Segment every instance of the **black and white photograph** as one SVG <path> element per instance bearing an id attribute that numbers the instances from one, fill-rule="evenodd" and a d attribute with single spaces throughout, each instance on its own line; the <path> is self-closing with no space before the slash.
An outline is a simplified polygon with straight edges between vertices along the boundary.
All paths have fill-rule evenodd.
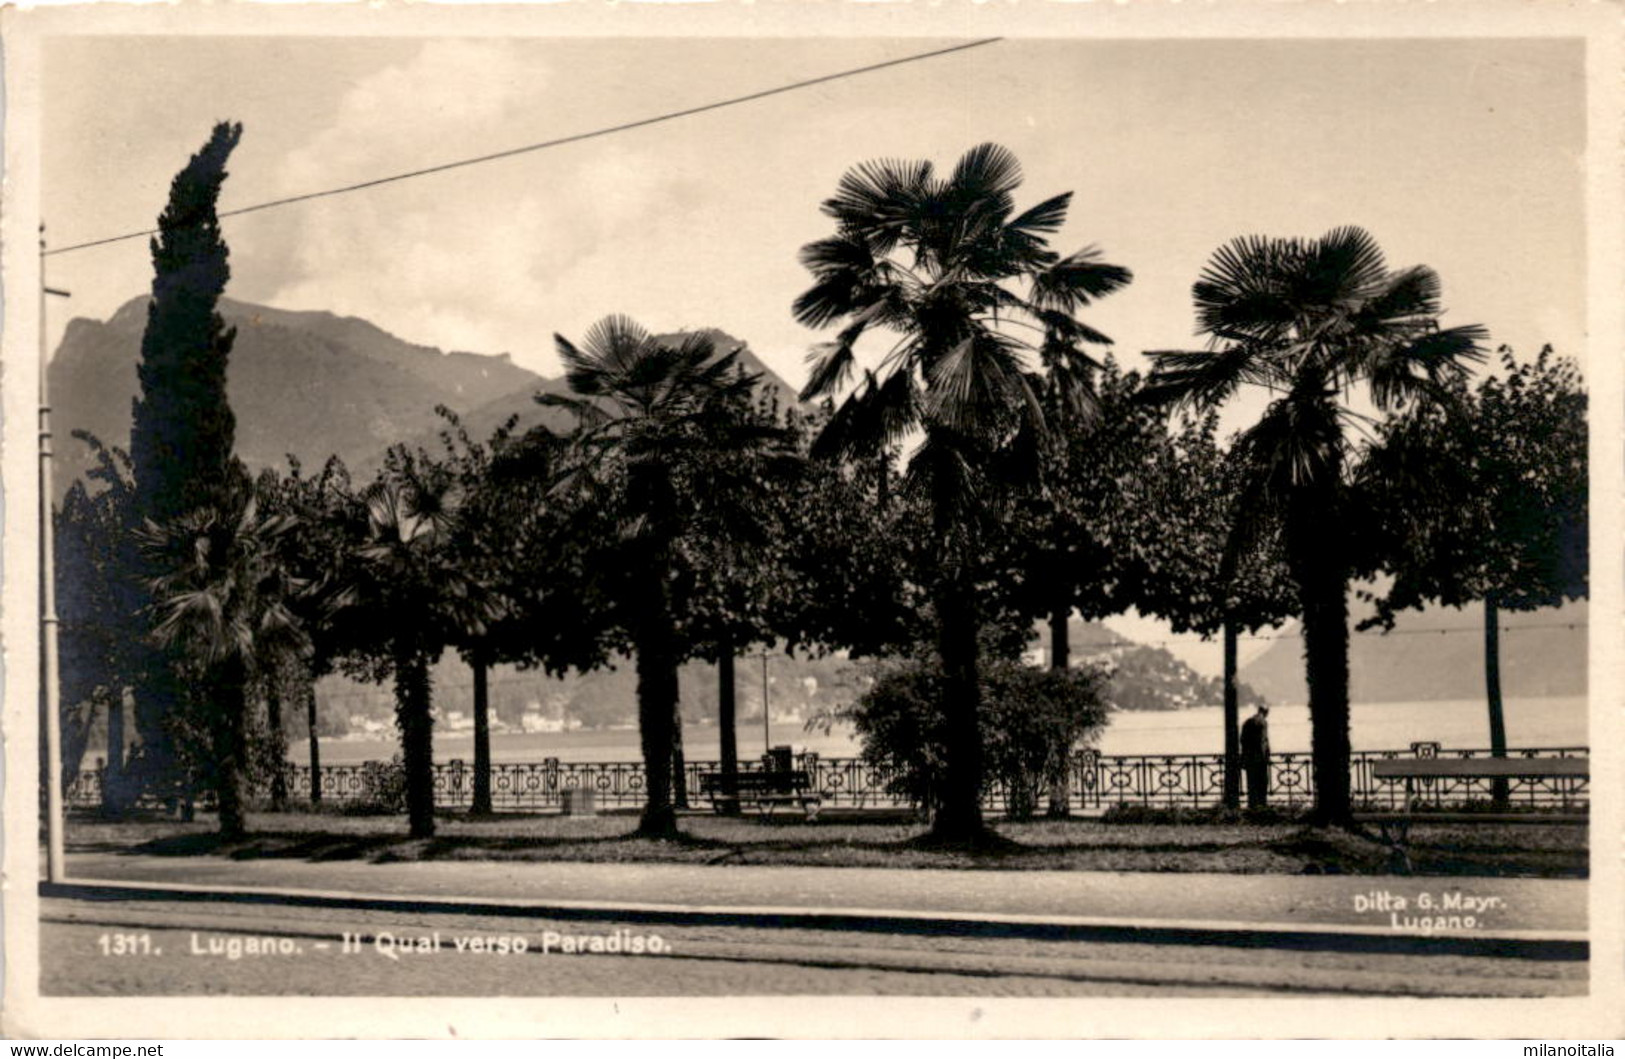
<path id="1" fill-rule="evenodd" d="M 454 10 L 90 6 L 6 12 L 5 421 L 6 1035 L 23 1037 L 1450 1037 L 1619 1038 L 1620 942 L 1620 12 L 1609 5 L 1301 5 L 1301 27 L 1272 22 L 1270 4 L 1266 6 L 546 5 Z"/>

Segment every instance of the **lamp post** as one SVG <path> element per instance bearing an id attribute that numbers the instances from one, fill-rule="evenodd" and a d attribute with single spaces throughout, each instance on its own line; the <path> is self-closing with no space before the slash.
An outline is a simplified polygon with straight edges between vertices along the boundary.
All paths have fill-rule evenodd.
<path id="1" fill-rule="evenodd" d="M 46 749 L 47 881 L 57 883 L 65 878 L 65 856 L 61 762 L 60 693 L 58 671 L 58 620 L 55 603 L 52 444 L 49 397 L 47 340 L 45 328 L 47 296 L 69 297 L 68 292 L 45 285 L 45 227 L 40 225 L 39 366 L 39 499 L 41 652 L 40 665 L 41 699 Z"/>

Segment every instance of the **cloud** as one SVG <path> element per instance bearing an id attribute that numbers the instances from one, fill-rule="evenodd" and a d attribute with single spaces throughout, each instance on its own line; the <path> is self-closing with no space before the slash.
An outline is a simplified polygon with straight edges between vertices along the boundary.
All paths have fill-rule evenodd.
<path id="1" fill-rule="evenodd" d="M 578 302 L 568 280 L 577 263 L 607 253 L 636 256 L 639 237 L 660 224 L 663 212 L 693 183 L 681 167 L 632 143 L 607 140 L 493 162 L 326 199 L 285 215 L 288 223 L 262 240 L 260 288 L 275 304 L 362 316 L 412 341 L 453 349 L 513 353 L 530 368 L 552 370 L 551 332 L 567 325 L 554 310 L 562 297 Z M 589 127 L 595 118 L 579 108 L 548 67 L 505 42 L 427 42 L 412 59 L 358 80 L 339 103 L 333 122 L 286 158 L 279 179 L 286 195 L 499 151 Z"/>

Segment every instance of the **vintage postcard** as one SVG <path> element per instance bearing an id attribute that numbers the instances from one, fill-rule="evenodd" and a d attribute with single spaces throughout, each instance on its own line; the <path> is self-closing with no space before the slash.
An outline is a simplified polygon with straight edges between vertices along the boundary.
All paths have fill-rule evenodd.
<path id="1" fill-rule="evenodd" d="M 409 1037 L 1503 1037 L 1604 1043 L 1625 1033 L 1621 887 L 1621 12 L 1614 3 L 1020 4 L 90 5 L 4 11 L 5 1031 L 14 1038 Z"/>

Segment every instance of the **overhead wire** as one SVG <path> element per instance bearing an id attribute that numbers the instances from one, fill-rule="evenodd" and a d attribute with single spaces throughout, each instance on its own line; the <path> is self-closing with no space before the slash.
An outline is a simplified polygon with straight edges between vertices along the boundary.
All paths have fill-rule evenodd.
<path id="1" fill-rule="evenodd" d="M 992 37 L 874 63 L 717 101 L 491 153 L 336 187 L 295 195 L 219 212 L 217 216 L 223 219 L 338 195 L 346 194 L 457 169 L 464 168 L 668 122 L 877 71 L 964 51 L 998 42 L 1003 38 Z M 47 250 L 47 257 L 154 235 L 159 230 L 152 228 L 87 241 Z"/>

